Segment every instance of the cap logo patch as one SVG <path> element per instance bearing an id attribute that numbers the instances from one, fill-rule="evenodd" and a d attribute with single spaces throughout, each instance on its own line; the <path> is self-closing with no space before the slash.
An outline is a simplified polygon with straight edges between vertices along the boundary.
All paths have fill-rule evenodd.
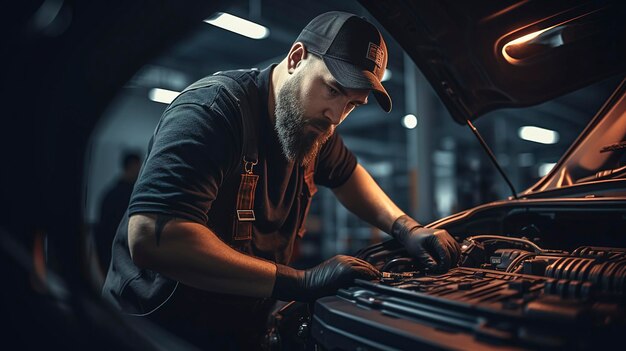
<path id="1" fill-rule="evenodd" d="M 384 53 L 379 46 L 371 42 L 370 41 L 366 58 L 372 61 L 380 68 L 382 67 L 384 58 Z"/>

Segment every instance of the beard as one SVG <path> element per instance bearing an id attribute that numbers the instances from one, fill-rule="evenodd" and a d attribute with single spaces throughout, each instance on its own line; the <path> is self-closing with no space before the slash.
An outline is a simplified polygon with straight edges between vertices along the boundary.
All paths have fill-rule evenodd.
<path id="1" fill-rule="evenodd" d="M 325 118 L 310 118 L 306 117 L 301 99 L 299 97 L 301 76 L 295 76 L 284 84 L 277 94 L 277 98 L 275 110 L 275 128 L 284 155 L 289 161 L 298 162 L 303 166 L 307 166 L 315 158 L 326 141 L 331 137 L 335 127 Z"/>

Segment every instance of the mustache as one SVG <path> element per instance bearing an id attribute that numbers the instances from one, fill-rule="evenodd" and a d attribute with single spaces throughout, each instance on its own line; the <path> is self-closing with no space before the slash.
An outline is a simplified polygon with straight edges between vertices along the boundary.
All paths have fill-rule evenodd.
<path id="1" fill-rule="evenodd" d="M 324 132 L 325 133 L 330 132 L 333 126 L 331 122 L 325 118 L 321 118 L 317 119 L 309 119 L 306 123 Z"/>

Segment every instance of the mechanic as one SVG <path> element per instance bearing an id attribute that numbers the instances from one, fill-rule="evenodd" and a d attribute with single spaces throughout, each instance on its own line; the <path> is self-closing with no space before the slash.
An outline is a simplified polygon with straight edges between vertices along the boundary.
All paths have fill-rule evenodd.
<path id="1" fill-rule="evenodd" d="M 126 313 L 146 317 L 197 346 L 214 349 L 253 349 L 259 347 L 269 312 L 275 301 L 312 301 L 350 284 L 355 278 L 376 279 L 381 274 L 371 264 L 355 257 L 338 255 L 310 269 L 298 270 L 288 266 L 294 244 L 304 234 L 304 221 L 317 185 L 329 187 L 343 205 L 363 220 L 395 237 L 425 268 L 444 271 L 457 263 L 460 251 L 458 244 L 446 231 L 424 228 L 395 205 L 345 146 L 335 129 L 356 107 L 366 104 L 370 91 L 386 113 L 391 110 L 391 100 L 381 82 L 387 63 L 387 47 L 380 32 L 364 18 L 349 13 L 332 11 L 315 17 L 302 31 L 283 60 L 260 71 L 256 69 L 220 72 L 192 84 L 166 108 L 152 138 L 126 214 L 118 229 L 112 251 L 112 260 L 102 292 L 105 299 Z"/>

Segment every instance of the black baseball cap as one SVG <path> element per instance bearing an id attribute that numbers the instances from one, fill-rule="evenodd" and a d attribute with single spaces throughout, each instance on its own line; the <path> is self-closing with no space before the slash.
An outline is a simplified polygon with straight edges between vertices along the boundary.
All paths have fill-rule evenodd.
<path id="1" fill-rule="evenodd" d="M 386 112 L 390 112 L 392 105 L 391 99 L 381 82 L 388 60 L 388 56 L 386 44 L 381 34 L 376 27 L 364 18 L 351 13 L 332 11 L 321 14 L 310 21 L 297 38 L 295 42 L 302 42 L 308 51 L 321 57 L 332 75 L 343 87 L 353 89 L 370 89 L 381 107 Z"/>

